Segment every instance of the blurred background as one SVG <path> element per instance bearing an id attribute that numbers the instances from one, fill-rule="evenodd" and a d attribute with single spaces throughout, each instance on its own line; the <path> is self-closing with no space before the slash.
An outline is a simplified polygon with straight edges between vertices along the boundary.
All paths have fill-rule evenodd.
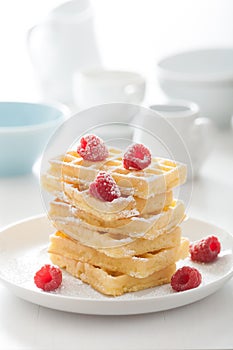
<path id="1" fill-rule="evenodd" d="M 219 203 L 226 203 L 220 220 L 231 225 L 231 218 L 229 202 L 232 198 L 233 150 L 233 133 L 230 120 L 233 113 L 233 0 L 75 0 L 66 2 L 62 0 L 7 0 L 0 0 L 0 178 L 1 198 L 8 198 L 7 203 L 0 201 L 0 225 L 43 211 L 39 196 L 33 195 L 34 206 L 30 205 L 32 193 L 39 193 L 38 179 L 39 165 L 38 160 L 50 135 L 65 118 L 91 105 L 107 102 L 127 102 L 142 105 L 161 112 L 176 129 L 183 139 L 190 154 L 195 182 L 191 207 L 193 213 L 208 219 L 219 216 Z M 174 152 L 177 145 L 176 139 L 154 121 L 152 123 L 139 115 L 138 124 L 154 132 L 160 131 L 162 140 L 167 140 L 167 146 Z M 157 64 L 165 57 L 170 57 L 184 51 L 210 48 L 218 50 L 207 52 L 203 57 L 194 55 L 191 59 L 181 55 L 179 62 L 169 64 L 163 61 L 163 68 Z M 104 71 L 99 73 L 85 73 L 85 69 L 96 66 L 102 67 Z M 149 138 L 138 135 L 132 140 L 150 145 Z M 189 101 L 165 103 L 165 97 L 174 98 L 181 98 Z M 118 116 L 121 122 L 132 122 L 125 112 Z M 182 153 L 183 149 L 175 154 L 176 159 L 187 163 Z M 26 199 L 24 188 L 25 184 L 30 187 Z M 67 110 L 53 102 L 66 104 Z M 163 155 L 157 149 L 152 150 L 154 154 Z M 85 128 L 86 118 L 81 118 L 82 124 Z M 12 201 L 16 205 L 12 214 Z M 208 209 L 200 207 L 201 201 Z M 6 105 L 3 101 L 15 101 Z M 14 104 L 23 100 L 26 104 Z M 202 201 L 205 192 L 206 204 Z M 27 104 L 31 101 L 42 103 Z M 25 198 L 23 207 L 21 198 Z"/>
<path id="2" fill-rule="evenodd" d="M 68 150 L 59 139 L 67 135 L 68 146 L 89 126 L 115 121 L 130 124 L 136 115 L 139 128 L 125 135 L 126 127 L 107 129 L 104 136 L 114 140 L 124 138 L 128 141 L 144 143 L 157 156 L 164 156 L 159 146 L 164 145 L 173 155 L 175 159 L 188 164 L 188 180 L 179 193 L 179 198 L 188 203 L 186 214 L 223 227 L 231 232 L 233 227 L 232 203 L 233 191 L 233 93 L 233 0 L 72 0 L 0 0 L 0 230 L 14 222 L 46 212 L 40 182 L 41 158 L 50 159 L 49 147 L 44 151 L 49 138 L 56 128 L 62 124 L 54 138 L 56 155 Z M 115 319 L 111 322 L 89 317 L 67 317 L 63 326 L 63 319 L 54 312 L 17 300 L 0 286 L 0 349 L 64 348 L 69 338 L 69 348 L 88 348 L 88 343 L 94 341 L 102 350 L 107 343 L 109 348 L 122 348 L 121 342 L 130 339 L 130 348 L 154 347 L 174 348 L 178 339 L 182 347 L 195 348 L 195 344 L 208 347 L 232 348 L 232 314 L 229 307 L 232 303 L 232 287 L 228 285 L 221 293 L 217 293 L 207 304 L 198 303 L 191 309 L 181 309 L 169 315 L 163 311 L 156 322 L 151 314 L 146 322 L 145 316 L 135 318 Z M 37 245 L 41 238 L 36 236 L 39 229 L 28 231 L 29 242 L 21 242 L 20 237 L 14 242 L 10 239 L 17 257 L 23 251 L 16 248 L 25 246 L 25 253 L 35 236 L 35 248 L 29 253 L 37 256 Z M 81 110 L 92 105 L 112 101 L 133 103 L 141 106 L 109 104 L 88 110 Z M 211 48 L 203 53 L 186 56 L 173 56 L 184 51 Z M 154 138 L 150 139 L 141 126 L 163 141 L 155 146 Z M 89 73 L 82 70 L 96 66 L 103 67 L 103 71 Z M 154 331 L 157 325 L 166 332 L 157 332 L 159 336 L 155 343 Z M 5 272 L 13 275 L 14 264 Z M 219 277 L 225 270 L 221 268 L 215 272 Z M 171 57 L 172 62 L 162 61 L 164 57 Z M 77 118 L 68 118 L 80 110 Z M 119 336 L 115 337 L 115 330 L 119 325 Z M 219 332 L 213 336 L 214 328 Z M 169 102 L 167 98 L 178 99 Z M 225 281 L 225 275 L 219 281 Z"/>
<path id="3" fill-rule="evenodd" d="M 156 80 L 156 61 L 169 54 L 193 48 L 233 46 L 233 23 L 232 19 L 233 5 L 232 0 L 133 0 L 91 0 L 91 4 L 94 18 L 96 39 L 104 66 L 114 69 L 132 70 L 143 74 L 147 80 L 146 100 L 152 103 L 156 102 L 159 93 Z M 1 44 L 0 71 L 0 92 L 1 100 L 20 100 L 37 99 L 40 95 L 35 77 L 35 73 L 28 54 L 26 39 L 29 28 L 42 21 L 53 8 L 63 3 L 63 0 L 48 0 L 44 1 L 32 0 L 11 0 L 5 1 L 1 0 L 0 5 L 0 40 Z"/>

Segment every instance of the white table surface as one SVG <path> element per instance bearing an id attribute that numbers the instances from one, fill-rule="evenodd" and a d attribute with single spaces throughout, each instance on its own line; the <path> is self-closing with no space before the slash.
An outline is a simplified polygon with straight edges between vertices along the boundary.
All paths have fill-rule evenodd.
<path id="1" fill-rule="evenodd" d="M 145 315 L 129 316 L 90 316 L 56 311 L 31 304 L 16 297 L 0 283 L 0 349 L 34 349 L 38 350 L 53 349 L 141 349 L 233 349 L 233 278 L 219 291 L 205 299 L 190 305 L 167 311 Z M 189 215 L 214 223 L 233 233 L 233 135 L 231 131 L 219 133 L 216 137 L 215 148 L 203 167 L 199 179 L 195 181 L 191 203 L 188 211 Z M 0 229 L 15 221 L 44 212 L 41 200 L 37 175 L 29 175 L 27 176 L 4 179 L 0 179 Z"/>

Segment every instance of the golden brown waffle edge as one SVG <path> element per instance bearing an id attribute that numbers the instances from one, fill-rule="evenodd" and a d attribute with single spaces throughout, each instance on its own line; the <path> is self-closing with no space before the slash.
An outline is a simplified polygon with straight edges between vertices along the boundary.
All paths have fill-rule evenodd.
<path id="1" fill-rule="evenodd" d="M 100 268 L 94 266 L 90 264 L 64 257 L 60 255 L 54 254 L 50 254 L 51 261 L 56 265 L 62 268 L 66 269 L 66 271 L 75 277 L 81 279 L 85 283 L 89 284 L 90 286 L 103 294 L 111 296 L 119 296 L 125 293 L 131 292 L 135 292 L 140 290 L 158 286 L 164 284 L 169 283 L 172 276 L 176 269 L 176 265 L 173 264 L 145 278 L 141 278 L 141 279 L 122 274 L 111 273 L 110 271 L 106 271 Z"/>

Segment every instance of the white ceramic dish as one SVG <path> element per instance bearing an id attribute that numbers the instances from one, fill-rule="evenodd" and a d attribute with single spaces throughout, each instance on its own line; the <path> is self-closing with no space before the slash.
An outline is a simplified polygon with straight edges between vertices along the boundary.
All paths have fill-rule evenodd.
<path id="1" fill-rule="evenodd" d="M 138 73 L 130 71 L 108 70 L 102 68 L 86 69 L 74 75 L 73 84 L 73 93 L 75 102 L 78 107 L 82 109 L 89 108 L 95 105 L 99 105 L 105 103 L 118 102 L 140 104 L 144 98 L 145 90 L 145 79 Z"/>
<path id="2" fill-rule="evenodd" d="M 202 272 L 203 282 L 198 288 L 180 293 L 173 292 L 169 285 L 153 288 L 138 292 L 125 294 L 124 296 L 114 298 L 105 296 L 97 292 L 87 285 L 69 275 L 64 272 L 63 279 L 63 284 L 62 288 L 55 292 L 46 293 L 38 289 L 33 282 L 33 277 L 36 270 L 49 261 L 47 253 L 48 235 L 54 231 L 45 215 L 23 221 L 4 229 L 0 234 L 0 279 L 15 295 L 28 301 L 39 305 L 54 309 L 77 313 L 103 315 L 124 315 L 148 313 L 175 308 L 184 305 L 189 304 L 206 297 L 219 289 L 228 280 L 233 276 L 233 237 L 225 231 L 211 224 L 192 218 L 183 223 L 183 235 L 188 236 L 191 240 L 195 240 L 209 234 L 216 234 L 220 238 L 222 246 L 222 251 L 220 256 L 214 263 L 208 264 L 195 264 L 191 262 L 189 258 L 183 261 L 180 265 L 194 265 Z"/>
<path id="3" fill-rule="evenodd" d="M 201 116 L 211 118 L 216 121 L 218 125 L 224 127 L 229 126 L 230 122 L 230 118 L 233 112 L 233 48 L 217 48 L 215 49 L 206 49 L 189 51 L 172 55 L 160 60 L 157 65 L 159 82 L 162 89 L 169 98 L 175 98 L 191 100 L 197 103 L 200 108 Z"/>

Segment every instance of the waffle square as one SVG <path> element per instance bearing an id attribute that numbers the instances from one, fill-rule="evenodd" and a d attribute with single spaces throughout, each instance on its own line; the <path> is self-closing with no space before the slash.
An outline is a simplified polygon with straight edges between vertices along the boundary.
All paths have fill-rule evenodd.
<path id="1" fill-rule="evenodd" d="M 50 168 L 51 174 L 55 174 L 62 178 L 64 182 L 77 185 L 82 190 L 89 188 L 90 183 L 94 180 L 100 170 L 110 173 L 120 188 L 122 195 L 131 195 L 146 199 L 155 194 L 168 192 L 173 188 L 184 183 L 187 175 L 187 169 L 184 164 L 167 159 L 161 158 L 152 158 L 152 162 L 147 168 L 142 171 L 130 170 L 125 169 L 122 164 L 122 160 L 123 154 L 121 150 L 114 148 L 109 148 L 109 155 L 105 161 L 96 162 L 86 161 L 74 151 L 70 151 L 65 154 L 50 161 Z"/>

